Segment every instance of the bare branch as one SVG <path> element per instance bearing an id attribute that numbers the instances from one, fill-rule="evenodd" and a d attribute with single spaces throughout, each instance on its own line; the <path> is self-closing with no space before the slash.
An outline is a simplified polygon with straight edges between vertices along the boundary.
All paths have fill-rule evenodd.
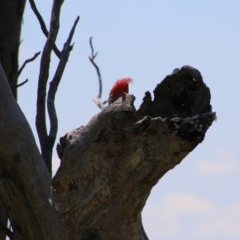
<path id="1" fill-rule="evenodd" d="M 41 52 L 40 51 L 36 53 L 35 52 L 34 56 L 24 61 L 24 62 L 20 68 L 19 69 L 16 75 L 15 79 L 17 79 L 20 75 L 23 70 L 27 64 L 33 61 L 39 56 Z"/>
<path id="2" fill-rule="evenodd" d="M 65 67 L 69 57 L 70 51 L 72 50 L 73 46 L 74 45 L 71 45 L 72 38 L 74 34 L 76 26 L 80 18 L 79 15 L 76 19 L 70 32 L 67 40 L 64 45 L 61 53 L 61 57 L 55 73 L 53 78 L 50 84 L 47 101 L 48 113 L 50 121 L 50 129 L 48 137 L 49 139 L 50 148 L 52 148 L 56 139 L 57 132 L 58 126 L 58 121 L 55 106 L 55 97 L 59 83 L 60 83 Z"/>
<path id="3" fill-rule="evenodd" d="M 41 52 L 40 51 L 36 53 L 35 52 L 34 56 L 24 61 L 24 62 L 20 68 L 19 69 L 16 75 L 11 83 L 11 87 L 12 89 L 17 88 L 23 85 L 28 82 L 28 79 L 27 79 L 23 82 L 14 86 L 14 83 L 16 83 L 18 78 L 19 78 L 20 75 L 27 64 L 33 61 L 38 57 Z"/>
<path id="4" fill-rule="evenodd" d="M 48 33 L 48 31 L 45 23 L 40 13 L 37 8 L 35 3 L 34 0 L 29 0 L 30 4 L 31 7 L 38 20 L 42 30 L 45 36 L 48 38 L 49 31 Z M 60 56 L 61 52 L 60 52 L 55 44 L 54 43 L 53 49 L 58 58 L 60 58 Z"/>
<path id="5" fill-rule="evenodd" d="M 42 156 L 47 166 L 49 171 L 51 172 L 51 152 L 49 152 L 48 137 L 47 131 L 45 111 L 46 105 L 46 87 L 49 75 L 50 61 L 50 57 L 55 43 L 59 28 L 59 24 L 60 12 L 63 0 L 54 0 L 53 3 L 51 15 L 50 29 L 48 35 L 45 45 L 43 49 L 40 65 L 40 70 L 38 82 L 37 104 L 36 125 L 37 130 L 41 147 Z"/>
<path id="6" fill-rule="evenodd" d="M 95 62 L 95 58 L 96 58 L 98 53 L 96 52 L 95 54 L 94 48 L 92 42 L 92 37 L 90 37 L 89 42 L 91 50 L 91 56 L 89 56 L 89 59 L 92 64 L 96 70 L 98 78 L 99 84 L 99 93 L 96 99 L 94 100 L 96 104 L 96 102 L 95 100 L 97 99 L 98 102 L 97 105 L 101 108 L 100 106 L 103 105 L 102 102 L 99 106 L 99 100 L 101 100 L 102 90 L 102 79 L 99 67 L 98 66 Z"/>
<path id="7" fill-rule="evenodd" d="M 97 51 L 95 54 L 94 48 L 92 42 L 92 38 L 94 37 L 90 37 L 89 41 L 91 50 L 91 57 L 93 60 L 97 57 L 98 53 Z"/>
<path id="8" fill-rule="evenodd" d="M 28 82 L 28 79 L 26 79 L 26 80 L 16 86 L 17 89 L 19 87 L 22 86 Z"/>

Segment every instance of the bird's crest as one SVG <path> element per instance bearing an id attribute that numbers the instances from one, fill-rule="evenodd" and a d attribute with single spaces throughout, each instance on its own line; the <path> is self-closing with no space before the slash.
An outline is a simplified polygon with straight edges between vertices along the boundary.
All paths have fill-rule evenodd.
<path id="1" fill-rule="evenodd" d="M 124 79 L 120 79 L 116 81 L 110 92 L 110 96 L 115 98 L 116 99 L 120 97 L 121 97 L 122 93 L 124 92 L 128 93 L 129 89 L 129 83 L 133 81 L 132 80 L 131 78 L 122 78 Z"/>

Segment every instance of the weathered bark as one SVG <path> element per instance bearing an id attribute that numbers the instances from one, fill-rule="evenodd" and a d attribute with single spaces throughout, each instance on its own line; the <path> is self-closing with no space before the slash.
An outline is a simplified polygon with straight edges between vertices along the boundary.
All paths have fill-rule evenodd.
<path id="1" fill-rule="evenodd" d="M 17 77 L 16 77 L 18 70 L 18 58 L 20 39 L 21 27 L 23 14 L 26 0 L 0 0 L 0 62 L 2 65 L 10 85 L 15 99 L 17 96 L 17 92 L 16 88 L 17 84 Z"/>
<path id="2" fill-rule="evenodd" d="M 17 77 L 16 77 L 18 70 L 18 56 L 20 40 L 20 36 L 23 13 L 26 0 L 0 0 L 0 62 L 2 65 L 9 81 L 9 85 L 11 86 L 14 97 L 17 98 Z M 5 239 L 5 235 L 4 228 L 7 224 L 7 218 L 6 211 L 2 205 L 0 200 L 0 240 Z"/>
<path id="3" fill-rule="evenodd" d="M 203 140 L 207 130 L 215 118 L 215 113 L 211 112 L 210 97 L 210 91 L 203 81 L 200 72 L 188 66 L 176 70 L 159 84 L 154 91 L 154 101 L 147 92 L 143 103 L 137 112 L 134 106 L 134 95 L 123 95 L 121 99 L 110 105 L 93 118 L 86 126 L 82 126 L 68 133 L 59 140 L 58 153 L 61 160 L 61 164 L 53 180 L 53 200 L 58 213 L 61 220 L 68 230 L 69 235 L 71 239 L 134 240 L 146 240 L 147 238 L 142 226 L 141 213 L 152 188 L 164 174 L 182 161 L 184 157 L 196 147 Z"/>
<path id="4" fill-rule="evenodd" d="M 7 219 L 7 213 L 5 208 L 1 200 L 0 201 L 0 240 L 4 240 L 6 239 L 6 235 Z"/>
<path id="5" fill-rule="evenodd" d="M 14 239 L 21 239 L 25 240 L 40 239 L 66 239 L 54 209 L 51 203 L 51 180 L 50 176 L 38 150 L 31 130 L 25 118 L 15 100 L 10 90 L 6 77 L 3 72 L 1 65 L 0 68 L 0 155 L 0 193 L 1 199 L 8 213 L 9 218 L 12 225 L 14 235 Z"/>
<path id="6" fill-rule="evenodd" d="M 205 134 L 215 117 L 215 113 L 211 112 L 210 97 L 210 92 L 202 80 L 201 74 L 196 69 L 186 66 L 168 76 L 156 87 L 154 99 L 147 92 L 143 103 L 137 112 L 133 106 L 134 96 L 125 94 L 118 100 L 104 109 L 86 125 L 72 131 L 61 138 L 58 147 L 58 152 L 61 159 L 61 165 L 52 183 L 53 187 L 53 201 L 55 209 L 51 206 L 51 181 L 50 176 L 36 146 L 30 127 L 11 94 L 5 75 L 0 67 L 0 184 L 0 193 L 2 202 L 7 210 L 12 226 L 14 239 L 61 239 L 144 240 L 148 239 L 142 226 L 141 213 L 152 188 L 164 174 L 175 166 L 204 139 Z M 163 100 L 160 95 L 168 91 Z"/>
<path id="7" fill-rule="evenodd" d="M 149 115 L 154 117 L 157 116 L 172 118 L 177 117 L 189 117 L 194 115 L 211 111 L 210 99 L 211 97 L 209 88 L 204 84 L 201 74 L 198 70 L 190 66 L 183 66 L 180 70 L 177 68 L 160 83 L 156 87 L 154 91 L 154 100 L 152 100 L 150 93 L 146 92 L 142 104 L 137 112 L 138 115 Z"/>

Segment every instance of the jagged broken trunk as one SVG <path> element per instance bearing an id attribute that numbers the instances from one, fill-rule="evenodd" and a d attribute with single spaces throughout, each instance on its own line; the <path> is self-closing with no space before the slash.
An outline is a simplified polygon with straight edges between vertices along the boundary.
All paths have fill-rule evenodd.
<path id="1" fill-rule="evenodd" d="M 185 66 L 180 69 L 176 69 L 159 84 L 154 91 L 154 99 L 151 98 L 151 94 L 147 92 L 138 111 L 134 107 L 134 96 L 125 94 L 115 102 L 104 109 L 86 125 L 72 131 L 61 138 L 58 147 L 58 153 L 61 160 L 61 164 L 53 180 L 53 200 L 59 216 L 68 232 L 70 239 L 135 240 L 148 239 L 143 229 L 141 219 L 141 213 L 152 188 L 164 174 L 182 161 L 184 157 L 196 147 L 203 140 L 207 130 L 215 118 L 215 113 L 211 112 L 210 97 L 210 91 L 203 81 L 199 71 L 189 66 Z"/>

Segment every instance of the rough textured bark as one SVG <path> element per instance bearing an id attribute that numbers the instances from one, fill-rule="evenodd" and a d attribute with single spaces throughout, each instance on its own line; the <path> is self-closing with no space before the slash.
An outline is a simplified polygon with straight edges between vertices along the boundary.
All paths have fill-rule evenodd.
<path id="1" fill-rule="evenodd" d="M 11 92 L 6 78 L 0 64 L 0 154 L 0 193 L 1 199 L 7 211 L 13 229 L 14 239 L 20 239 L 24 240 L 33 239 L 57 239 L 66 239 L 63 231 L 51 202 L 51 180 L 50 176 L 38 150 L 31 130 L 25 118 L 15 100 Z"/>
<path id="2" fill-rule="evenodd" d="M 16 77 L 18 70 L 18 56 L 20 40 L 21 27 L 24 8 L 26 0 L 0 0 L 0 61 L 2 65 L 10 85 L 14 96 L 16 99 L 17 95 L 16 87 L 17 85 L 17 77 Z"/>
<path id="3" fill-rule="evenodd" d="M 0 201 L 0 240 L 5 240 L 6 236 L 6 232 L 5 229 L 6 231 L 5 227 L 7 226 L 7 213 L 5 208 L 1 200 Z"/>
<path id="4" fill-rule="evenodd" d="M 203 140 L 207 130 L 215 118 L 215 113 L 211 112 L 210 97 L 210 91 L 203 81 L 199 71 L 186 65 L 180 69 L 176 69 L 159 84 L 154 91 L 154 100 L 147 91 L 143 103 L 137 112 L 134 106 L 134 96 L 125 94 L 115 102 L 107 107 L 92 119 L 86 126 L 82 126 L 68 133 L 60 139 L 60 143 L 57 148 L 61 164 L 53 180 L 53 200 L 59 216 L 66 228 L 71 239 L 83 239 L 146 240 L 147 238 L 142 226 L 141 213 L 152 188 L 164 174 L 182 161 L 184 157 L 196 147 Z"/>
<path id="5" fill-rule="evenodd" d="M 0 62 L 2 65 L 9 81 L 9 85 L 11 86 L 14 97 L 17 98 L 17 93 L 16 89 L 17 83 L 17 77 L 16 77 L 18 70 L 18 56 L 20 40 L 20 36 L 23 13 L 26 0 L 0 0 Z M 5 239 L 5 235 L 4 228 L 7 223 L 7 217 L 6 212 L 0 200 L 0 225 L 3 227 L 0 227 L 0 240 Z"/>
<path id="6" fill-rule="evenodd" d="M 147 92 L 143 103 L 137 111 L 134 106 L 134 96 L 125 94 L 115 102 L 104 109 L 86 125 L 72 131 L 61 138 L 57 149 L 61 161 L 61 165 L 52 182 L 53 192 L 53 199 L 51 195 L 51 181 L 50 176 L 38 150 L 29 126 L 13 97 L 3 71 L 0 66 L 0 189 L 1 200 L 8 212 L 12 227 L 14 239 L 68 239 L 137 240 L 148 240 L 142 225 L 141 213 L 152 188 L 165 173 L 174 167 L 203 140 L 207 130 L 215 118 L 215 113 L 211 112 L 210 97 L 210 91 L 203 81 L 200 72 L 188 65 L 170 74 L 155 88 L 153 101 Z M 168 93 L 162 100 L 161 94 Z"/>

